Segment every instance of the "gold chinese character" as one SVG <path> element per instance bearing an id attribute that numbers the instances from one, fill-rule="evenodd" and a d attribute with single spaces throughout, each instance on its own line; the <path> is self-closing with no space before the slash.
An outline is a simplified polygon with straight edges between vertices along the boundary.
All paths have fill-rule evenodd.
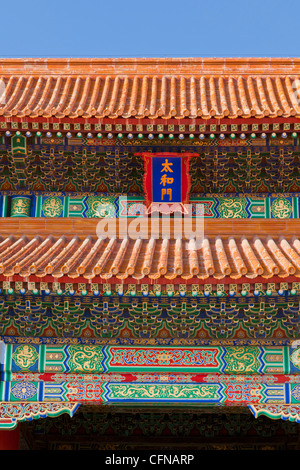
<path id="1" fill-rule="evenodd" d="M 161 172 L 173 172 L 173 169 L 172 171 L 171 166 L 174 164 L 170 162 L 169 164 L 168 159 L 165 159 L 165 161 L 162 165 L 163 168 L 162 168 Z"/>
<path id="2" fill-rule="evenodd" d="M 161 191 L 161 200 L 163 200 L 165 195 L 168 195 L 169 197 L 169 201 L 173 200 L 172 199 L 172 189 L 170 188 L 163 188 Z"/>
<path id="3" fill-rule="evenodd" d="M 166 174 L 164 174 L 161 178 L 160 185 L 161 183 L 164 187 L 167 184 L 172 184 L 174 182 L 174 178 L 168 178 Z"/>

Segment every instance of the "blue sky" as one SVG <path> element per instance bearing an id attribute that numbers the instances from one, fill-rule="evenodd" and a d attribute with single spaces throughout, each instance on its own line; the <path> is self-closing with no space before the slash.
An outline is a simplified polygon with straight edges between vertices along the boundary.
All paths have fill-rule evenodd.
<path id="1" fill-rule="evenodd" d="M 295 0 L 167 0 L 86 0 L 82 1 L 74 0 L 15 0 L 11 2 L 3 2 L 1 6 L 0 57 L 300 57 L 300 0 Z"/>

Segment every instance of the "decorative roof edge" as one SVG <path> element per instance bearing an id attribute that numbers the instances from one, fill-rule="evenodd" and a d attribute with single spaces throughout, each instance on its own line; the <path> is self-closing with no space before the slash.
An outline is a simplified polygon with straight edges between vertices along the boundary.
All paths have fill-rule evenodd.
<path id="1" fill-rule="evenodd" d="M 53 235 L 55 238 L 63 235 L 67 237 L 76 236 L 82 239 L 88 236 L 93 236 L 97 237 L 97 226 L 100 220 L 110 220 L 111 226 L 115 227 L 118 238 L 122 238 L 128 235 L 128 227 L 134 219 L 128 218 L 110 218 L 106 219 L 94 218 L 87 218 L 83 220 L 77 217 L 64 218 L 12 217 L 4 217 L 0 219 L 1 225 L 0 239 L 11 235 L 20 236 L 35 237 L 37 233 L 41 236 Z M 281 236 L 288 237 L 298 236 L 300 225 L 300 219 L 244 219 L 233 218 L 229 219 L 204 219 L 203 223 L 204 235 L 208 237 L 215 237 L 220 236 L 224 239 L 232 236 L 236 237 L 253 236 L 267 237 L 272 236 L 277 238 Z M 173 239 L 174 223 L 174 219 L 170 218 L 170 239 Z M 162 234 L 162 224 L 158 228 L 158 237 L 161 238 Z M 190 228 L 189 223 L 193 224 L 193 218 L 186 222 L 186 229 Z M 154 226 L 152 229 L 152 234 L 157 233 Z M 148 219 L 149 227 L 151 227 L 151 219 Z"/>
<path id="2" fill-rule="evenodd" d="M 276 75 L 296 75 L 300 73 L 300 58 L 255 58 L 251 57 L 233 58 L 229 57 L 219 58 L 183 57 L 185 58 L 4 58 L 0 59 L 0 74 L 44 75 L 58 75 L 62 74 L 69 75 L 107 75 L 150 75 L 190 76 L 209 75 L 265 75 L 269 76 Z"/>

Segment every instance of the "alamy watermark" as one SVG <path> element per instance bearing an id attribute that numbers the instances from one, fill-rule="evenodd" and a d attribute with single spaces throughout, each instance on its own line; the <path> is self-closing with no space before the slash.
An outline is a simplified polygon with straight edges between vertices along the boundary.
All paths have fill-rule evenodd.
<path id="1" fill-rule="evenodd" d="M 1 78 L 0 81 L 0 105 L 4 104 L 5 105 L 7 101 L 6 98 L 6 87 L 5 83 Z"/>
<path id="2" fill-rule="evenodd" d="M 292 99 L 299 107 L 300 105 L 300 79 L 296 78 L 298 79 L 293 80 L 292 85 L 293 92 L 292 95 Z"/>
<path id="3" fill-rule="evenodd" d="M 179 204 L 156 203 L 155 206 L 156 211 L 149 214 L 145 205 L 140 203 L 138 205 L 139 213 L 132 216 L 127 215 L 116 217 L 116 209 L 114 204 L 108 203 L 105 206 L 101 205 L 101 214 L 104 215 L 104 208 L 106 217 L 99 220 L 96 231 L 98 237 L 112 239 L 116 238 L 121 239 L 130 239 L 135 240 L 140 239 L 144 240 L 157 239 L 179 239 L 183 241 L 187 250 L 201 249 L 204 236 L 204 204 L 196 204 L 197 208 L 197 215 L 192 217 L 194 204 L 189 204 L 181 205 L 182 210 L 179 212 Z M 122 197 L 122 203 L 123 207 L 127 207 L 127 198 Z"/>

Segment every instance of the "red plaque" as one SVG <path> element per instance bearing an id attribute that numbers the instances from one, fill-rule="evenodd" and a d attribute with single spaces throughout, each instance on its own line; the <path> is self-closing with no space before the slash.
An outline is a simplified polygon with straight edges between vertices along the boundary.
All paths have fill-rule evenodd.
<path id="1" fill-rule="evenodd" d="M 140 154 L 144 161 L 144 172 L 143 187 L 145 195 L 145 203 L 148 213 L 158 212 L 166 214 L 176 212 L 187 213 L 187 204 L 189 204 L 189 194 L 191 185 L 189 171 L 189 162 L 191 157 L 196 155 L 192 153 L 174 153 L 170 152 L 160 153 L 152 153 L 147 152 Z"/>

